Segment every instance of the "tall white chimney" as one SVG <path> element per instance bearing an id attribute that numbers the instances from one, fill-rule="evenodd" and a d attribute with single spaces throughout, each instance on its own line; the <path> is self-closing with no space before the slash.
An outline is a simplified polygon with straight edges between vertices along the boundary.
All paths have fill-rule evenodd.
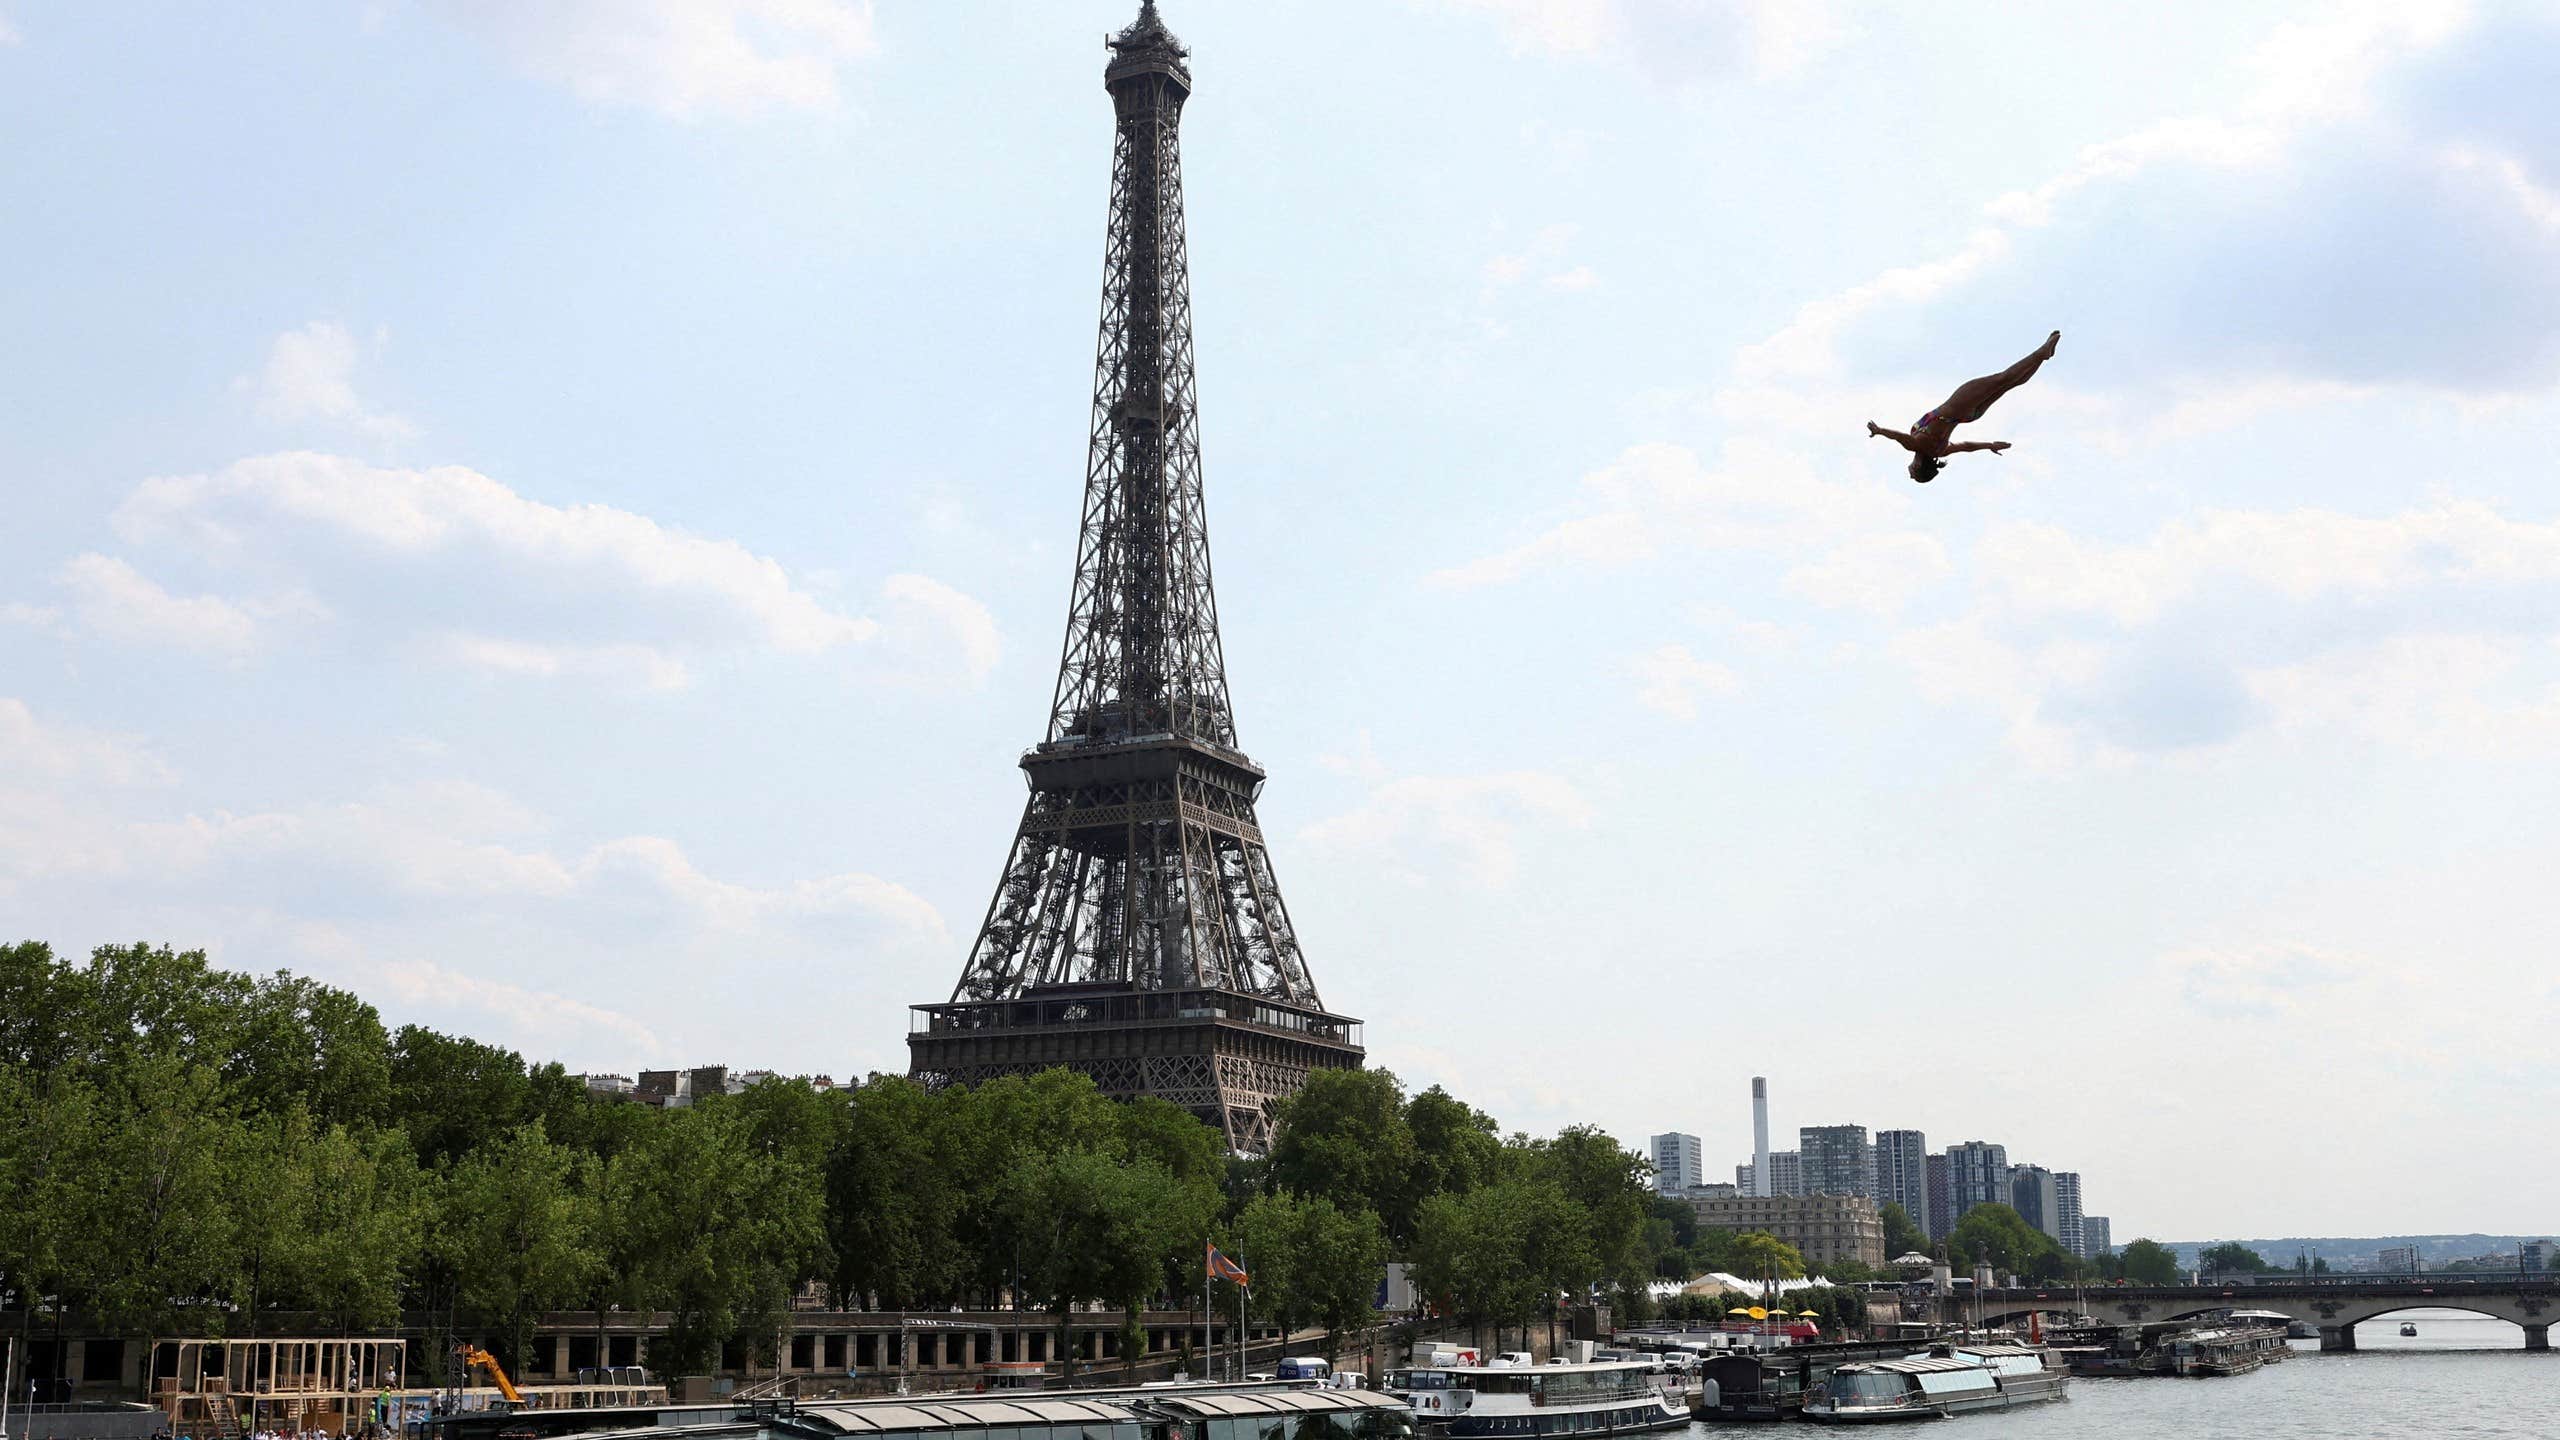
<path id="1" fill-rule="evenodd" d="M 1754 1144 L 1753 1195 L 1764 1198 L 1773 1194 L 1768 1119 L 1767 1082 L 1765 1077 L 1754 1077 L 1752 1081 Z"/>

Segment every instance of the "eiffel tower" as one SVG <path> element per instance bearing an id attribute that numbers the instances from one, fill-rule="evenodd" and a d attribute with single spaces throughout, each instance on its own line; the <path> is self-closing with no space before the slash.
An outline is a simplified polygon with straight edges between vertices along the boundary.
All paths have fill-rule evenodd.
<path id="1" fill-rule="evenodd" d="M 929 1085 L 969 1084 L 1061 1066 L 1084 1072 L 1113 1097 L 1156 1096 L 1198 1113 L 1242 1153 L 1268 1149 L 1271 1108 L 1318 1068 L 1360 1066 L 1359 1022 L 1324 1010 L 1287 914 L 1253 806 L 1266 774 L 1237 747 L 1214 601 L 1204 508 L 1179 149 L 1179 120 L 1192 83 L 1185 49 L 1146 0 L 1136 21 L 1109 39 L 1105 83 L 1116 113 L 1112 192 L 1080 538 L 1066 636 L 1045 739 L 1020 759 L 1031 794 L 974 947 L 948 1002 L 918 1006 L 909 1038 L 912 1076 Z"/>

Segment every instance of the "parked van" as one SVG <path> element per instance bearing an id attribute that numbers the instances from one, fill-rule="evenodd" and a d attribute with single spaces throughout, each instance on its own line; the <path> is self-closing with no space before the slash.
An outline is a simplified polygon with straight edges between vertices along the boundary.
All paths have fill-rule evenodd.
<path id="1" fill-rule="evenodd" d="M 1300 1380 L 1325 1381 L 1333 1371 L 1329 1362 L 1319 1357 L 1288 1357 L 1280 1360 L 1275 1373 L 1278 1380 Z"/>

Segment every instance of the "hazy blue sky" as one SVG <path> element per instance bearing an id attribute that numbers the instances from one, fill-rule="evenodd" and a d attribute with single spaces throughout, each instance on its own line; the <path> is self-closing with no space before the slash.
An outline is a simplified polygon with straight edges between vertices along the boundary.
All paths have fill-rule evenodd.
<path id="1" fill-rule="evenodd" d="M 1168 2 L 1197 74 L 1185 145 L 1212 530 L 1241 736 L 1272 775 L 1261 814 L 1320 988 L 1410 1085 L 1441 1082 L 1517 1127 L 1701 1132 L 1718 1167 L 1747 1148 L 1747 1076 L 1771 1075 L 1777 1123 L 1914 1127 L 2083 1175 L 2118 1236 L 2554 1229 L 2560 709 L 2560 13 L 2451 4 L 1824 5 L 1792 0 L 1416 0 L 1353 4 Z M 1135 0 L 449 0 L 144 7 L 0 0 L 0 932 L 69 948 L 149 937 L 340 982 L 413 1019 L 599 1070 L 709 1061 L 839 1074 L 903 1066 L 904 1005 L 946 995 L 996 877 L 1052 682 L 1080 484 L 1110 141 L 1100 42 Z M 1917 487 L 1862 421 L 1900 425 L 2062 327 L 2061 355 L 1977 430 L 2018 444 Z"/>

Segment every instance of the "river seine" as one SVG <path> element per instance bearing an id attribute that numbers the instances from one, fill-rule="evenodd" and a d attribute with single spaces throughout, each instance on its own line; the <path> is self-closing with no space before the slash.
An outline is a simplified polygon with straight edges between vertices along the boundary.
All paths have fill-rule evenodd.
<path id="1" fill-rule="evenodd" d="M 2322 1355 L 2314 1342 L 2298 1342 L 2294 1358 L 2248 1375 L 2221 1379 L 2074 1379 L 2067 1400 L 2014 1411 L 1965 1416 L 1924 1429 L 1927 1435 L 1955 1440 L 2360 1440 L 2484 1440 L 2488 1437 L 2560 1437 L 2560 1352 L 2526 1354 L 2518 1327 L 2457 1312 L 2417 1311 L 2359 1327 L 2357 1353 Z M 1729 1440 L 1745 1427 L 1692 1425 L 1685 1440 Z M 2396 1333 L 2402 1319 L 2418 1325 L 2419 1336 L 2404 1339 Z M 1804 1435 L 1829 1428 L 1790 1426 L 1778 1433 Z"/>

